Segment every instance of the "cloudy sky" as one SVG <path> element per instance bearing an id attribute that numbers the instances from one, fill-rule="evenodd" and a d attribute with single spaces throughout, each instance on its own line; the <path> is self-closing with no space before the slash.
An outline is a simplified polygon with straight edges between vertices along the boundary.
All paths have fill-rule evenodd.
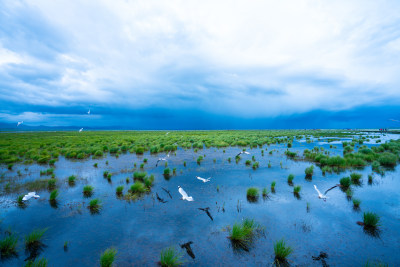
<path id="1" fill-rule="evenodd" d="M 71 126 L 112 126 L 139 129 L 291 128 L 325 128 L 392 127 L 399 126 L 392 119 L 400 119 L 400 1 L 192 1 L 138 1 L 118 0 L 68 1 L 38 0 L 34 1 L 0 0 L 0 122 L 7 123 L 23 120 L 26 125 Z M 91 108 L 91 116 L 85 113 Z"/>

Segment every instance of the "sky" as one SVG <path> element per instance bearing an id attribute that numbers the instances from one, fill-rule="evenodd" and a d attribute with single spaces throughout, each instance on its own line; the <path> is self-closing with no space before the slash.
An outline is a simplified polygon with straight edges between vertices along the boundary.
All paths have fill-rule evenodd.
<path id="1" fill-rule="evenodd" d="M 198 129 L 365 128 L 400 127 L 400 116 L 400 5 L 400 1 L 319 1 L 315 0 L 279 1 L 174 1 L 88 0 L 84 1 L 44 0 L 27 1 L 13 0 L 0 0 L 0 123 L 15 123 L 23 120 L 25 125 L 38 126 L 109 127 L 129 129 Z"/>

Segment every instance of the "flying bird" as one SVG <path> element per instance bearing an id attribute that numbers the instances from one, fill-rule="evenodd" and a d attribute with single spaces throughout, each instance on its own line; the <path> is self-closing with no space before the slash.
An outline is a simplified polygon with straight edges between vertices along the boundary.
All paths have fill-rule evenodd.
<path id="1" fill-rule="evenodd" d="M 250 153 L 246 151 L 242 151 L 235 156 L 237 157 L 241 155 L 241 154 L 245 154 L 249 155 Z"/>
<path id="2" fill-rule="evenodd" d="M 83 131 L 83 128 L 82 128 L 78 131 L 81 132 Z"/>
<path id="3" fill-rule="evenodd" d="M 186 243 L 185 243 L 179 246 L 182 248 L 185 248 L 187 253 L 191 258 L 195 259 L 195 256 L 192 250 L 190 245 L 194 242 L 190 241 Z"/>
<path id="4" fill-rule="evenodd" d="M 156 166 L 157 167 L 159 162 L 162 161 L 166 161 L 167 159 L 168 156 L 169 158 L 170 152 L 168 152 L 167 156 L 163 158 L 159 158 L 157 161 Z"/>
<path id="5" fill-rule="evenodd" d="M 200 176 L 196 176 L 197 179 L 203 181 L 205 183 L 210 181 L 211 177 L 207 178 L 207 179 L 199 177 Z"/>
<path id="6" fill-rule="evenodd" d="M 189 197 L 187 193 L 179 186 L 178 185 L 178 190 L 179 192 L 182 196 L 182 200 L 193 201 L 194 201 L 193 197 L 191 196 Z"/>
<path id="7" fill-rule="evenodd" d="M 324 200 L 325 202 L 328 197 L 326 195 L 328 192 L 336 187 L 338 187 L 338 185 L 336 185 L 330 188 L 324 192 L 324 194 L 321 193 L 316 186 L 315 184 L 314 187 L 316 191 L 317 191 L 318 195 L 319 198 Z"/>
<path id="8" fill-rule="evenodd" d="M 157 192 L 156 191 L 156 196 L 158 201 L 162 203 L 164 203 L 169 202 L 164 200 L 165 199 L 160 198 Z"/>
<path id="9" fill-rule="evenodd" d="M 17 123 L 17 127 L 22 124 L 23 124 L 23 121 Z"/>
<path id="10" fill-rule="evenodd" d="M 35 193 L 37 192 L 29 192 L 28 194 L 24 196 L 22 200 L 25 201 L 26 201 L 33 197 L 34 198 L 36 199 L 39 198 L 41 197 Z"/>
<path id="11" fill-rule="evenodd" d="M 204 208 L 198 208 L 198 209 L 203 211 L 206 212 L 206 213 L 213 222 L 213 217 L 211 215 L 209 211 L 210 208 L 208 207 Z"/>
<path id="12" fill-rule="evenodd" d="M 88 110 L 87 114 L 90 115 L 90 108 L 89 111 Z"/>
<path id="13" fill-rule="evenodd" d="M 161 187 L 169 196 L 172 200 L 172 194 L 171 196 L 170 191 L 162 187 Z"/>

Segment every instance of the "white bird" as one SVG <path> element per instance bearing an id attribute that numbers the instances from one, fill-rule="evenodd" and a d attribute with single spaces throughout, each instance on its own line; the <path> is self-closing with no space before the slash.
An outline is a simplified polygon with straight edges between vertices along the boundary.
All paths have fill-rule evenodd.
<path id="1" fill-rule="evenodd" d="M 246 154 L 249 155 L 250 153 L 246 151 L 242 151 L 235 156 L 237 157 L 242 154 Z"/>
<path id="2" fill-rule="evenodd" d="M 169 158 L 170 152 L 168 152 L 167 157 L 161 158 L 158 159 L 156 165 L 157 168 L 159 161 L 166 161 L 167 159 L 168 156 Z"/>
<path id="3" fill-rule="evenodd" d="M 17 123 L 17 127 L 22 124 L 23 124 L 23 121 Z"/>
<path id="4" fill-rule="evenodd" d="M 33 197 L 34 198 L 36 199 L 39 198 L 41 197 L 35 193 L 37 192 L 29 192 L 28 194 L 24 196 L 22 200 L 25 201 L 26 201 Z"/>
<path id="5" fill-rule="evenodd" d="M 338 186 L 339 185 L 336 185 L 330 188 L 324 192 L 324 194 L 321 193 L 316 186 L 315 184 L 314 187 L 316 191 L 317 191 L 318 195 L 319 198 L 324 200 L 325 202 L 328 197 L 326 195 L 328 192 L 329 191 Z"/>
<path id="6" fill-rule="evenodd" d="M 197 179 L 203 181 L 205 183 L 210 181 L 211 177 L 207 178 L 207 179 L 197 176 L 196 177 Z"/>
<path id="7" fill-rule="evenodd" d="M 168 135 L 170 133 L 168 132 L 165 134 Z"/>
<path id="8" fill-rule="evenodd" d="M 194 201 L 193 197 L 191 196 L 189 197 L 187 193 L 179 186 L 178 185 L 178 190 L 179 192 L 182 196 L 182 200 L 193 201 Z"/>
<path id="9" fill-rule="evenodd" d="M 89 111 L 88 110 L 87 114 L 90 115 L 90 108 Z"/>
<path id="10" fill-rule="evenodd" d="M 83 131 L 83 128 L 82 128 L 78 131 L 81 132 Z"/>

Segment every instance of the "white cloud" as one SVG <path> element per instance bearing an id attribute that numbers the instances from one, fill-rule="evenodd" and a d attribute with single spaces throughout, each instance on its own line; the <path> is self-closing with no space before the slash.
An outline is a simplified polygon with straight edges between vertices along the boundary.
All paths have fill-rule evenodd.
<path id="1" fill-rule="evenodd" d="M 400 99 L 399 78 L 400 3 L 396 1 L 367 2 L 363 1 L 218 1 L 86 1 L 82 2 L 41 0 L 34 4 L 21 1 L 15 6 L 7 6 L 16 13 L 27 10 L 43 17 L 43 21 L 63 37 L 54 57 L 40 57 L 28 51 L 11 51 L 9 47 L 0 49 L 0 55 L 7 54 L 0 62 L 0 72 L 8 74 L 7 64 L 24 65 L 42 72 L 53 71 L 57 74 L 39 84 L 24 78 L 12 79 L 8 82 L 31 96 L 27 101 L 51 106 L 92 103 L 107 105 L 121 105 L 132 108 L 200 105 L 216 113 L 242 114 L 246 116 L 271 116 L 305 112 L 315 109 L 342 110 L 361 105 L 380 103 L 388 99 Z M 13 101 L 21 95 L 11 91 L 9 96 L 2 98 Z M 42 38 L 45 46 L 49 38 Z"/>

